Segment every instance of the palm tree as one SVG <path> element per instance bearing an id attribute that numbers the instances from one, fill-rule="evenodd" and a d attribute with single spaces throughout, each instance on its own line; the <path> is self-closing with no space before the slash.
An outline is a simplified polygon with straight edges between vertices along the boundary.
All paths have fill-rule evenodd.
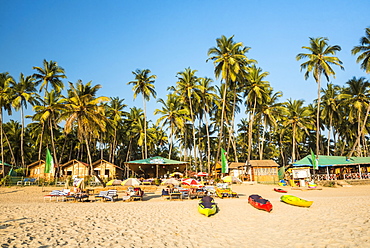
<path id="1" fill-rule="evenodd" d="M 351 50 L 351 51 L 353 55 L 356 55 L 357 53 L 361 53 L 357 58 L 356 62 L 359 63 L 362 61 L 361 65 L 361 69 L 365 70 L 367 72 L 365 73 L 370 73 L 370 28 L 367 28 L 365 29 L 366 35 L 360 39 L 360 44 L 362 45 L 356 46 Z"/>
<path id="2" fill-rule="evenodd" d="M 342 61 L 338 59 L 339 58 L 331 55 L 335 55 L 337 51 L 341 51 L 341 47 L 337 45 L 331 46 L 327 44 L 328 39 L 323 37 L 315 38 L 310 38 L 310 47 L 304 46 L 302 48 L 306 49 L 311 53 L 299 53 L 296 57 L 297 60 L 308 59 L 307 61 L 301 64 L 301 71 L 306 70 L 305 76 L 305 80 L 307 80 L 311 72 L 315 80 L 318 85 L 318 91 L 317 89 L 318 98 L 317 102 L 316 129 L 316 156 L 318 159 L 319 153 L 319 145 L 320 125 L 320 121 L 321 81 L 321 76 L 324 75 L 329 82 L 329 76 L 333 76 L 335 79 L 335 72 L 331 66 L 336 65 L 340 67 L 343 71 Z"/>
<path id="3" fill-rule="evenodd" d="M 157 120 L 157 125 L 162 122 L 162 128 L 165 124 L 170 126 L 170 143 L 169 154 L 168 158 L 171 158 L 173 143 L 174 145 L 174 137 L 175 131 L 184 129 L 183 128 L 186 120 L 192 120 L 188 117 L 189 113 L 188 109 L 183 108 L 181 103 L 178 98 L 175 94 L 169 94 L 166 101 L 160 98 L 157 102 L 163 104 L 162 109 L 156 109 L 154 112 L 155 115 L 159 114 L 163 115 Z"/>
<path id="4" fill-rule="evenodd" d="M 200 78 L 200 86 L 201 86 L 199 94 L 200 96 L 200 107 L 201 105 L 204 113 L 200 116 L 205 118 L 205 126 L 207 137 L 207 166 L 208 172 L 210 175 L 211 171 L 210 165 L 211 155 L 211 145 L 209 127 L 208 119 L 212 105 L 216 102 L 218 98 L 216 94 L 215 95 L 216 90 L 215 87 L 210 85 L 213 81 L 212 79 L 206 77 L 204 78 Z"/>
<path id="5" fill-rule="evenodd" d="M 269 82 L 263 79 L 270 73 L 266 72 L 262 72 L 263 69 L 252 66 L 250 69 L 246 79 L 249 83 L 246 87 L 244 97 L 246 97 L 246 101 L 245 103 L 249 108 L 251 110 L 249 114 L 249 121 L 248 144 L 249 142 L 248 151 L 248 155 L 247 164 L 251 158 L 252 144 L 252 131 L 256 112 L 257 104 L 260 105 L 269 100 L 269 93 L 271 89 Z"/>
<path id="6" fill-rule="evenodd" d="M 200 88 L 199 84 L 199 78 L 195 74 L 198 70 L 193 70 L 189 68 L 186 68 L 185 71 L 179 72 L 177 73 L 178 81 L 177 80 L 174 93 L 178 94 L 180 98 L 183 103 L 190 111 L 190 116 L 192 124 L 193 147 L 194 158 L 195 166 L 197 166 L 197 157 L 196 153 L 197 149 L 196 145 L 195 128 L 195 120 L 193 108 L 194 103 L 199 102 L 200 100 L 199 92 Z"/>
<path id="7" fill-rule="evenodd" d="M 57 92 L 60 92 L 64 87 L 64 83 L 60 80 L 63 78 L 67 78 L 64 70 L 62 67 L 58 66 L 57 62 L 51 60 L 49 62 L 44 59 L 43 63 L 43 67 L 32 67 L 38 72 L 33 74 L 33 77 L 37 80 L 36 82 L 37 84 L 41 83 L 40 89 L 40 93 L 44 89 L 47 93 L 49 90 L 48 91 L 49 83 L 53 89 Z"/>
<path id="8" fill-rule="evenodd" d="M 219 143 L 217 152 L 216 161 L 218 160 L 221 147 L 221 144 L 224 120 L 224 116 L 226 97 L 226 93 L 228 89 L 228 84 L 236 81 L 239 74 L 247 65 L 248 60 L 245 54 L 250 48 L 244 46 L 242 42 L 235 43 L 233 39 L 234 36 L 227 38 L 223 34 L 221 37 L 216 39 L 217 47 L 213 47 L 208 50 L 208 54 L 209 58 L 207 60 L 212 60 L 215 66 L 215 75 L 218 80 L 221 76 L 221 81 L 223 81 L 225 85 L 225 90 L 222 98 L 223 100 L 221 118 L 221 125 L 219 135 Z"/>
<path id="9" fill-rule="evenodd" d="M 133 84 L 134 98 L 135 100 L 138 94 L 142 94 L 143 99 L 144 113 L 144 129 L 145 135 L 144 133 L 145 147 L 145 158 L 147 158 L 147 151 L 146 130 L 146 101 L 150 101 L 150 96 L 152 96 L 156 99 L 156 93 L 155 89 L 154 84 L 156 77 L 156 75 L 148 75 L 152 72 L 148 69 L 143 69 L 145 70 L 136 69 L 138 70 L 132 72 L 135 76 L 135 81 L 131 81 L 126 84 Z"/>
<path id="10" fill-rule="evenodd" d="M 68 89 L 68 97 L 65 112 L 61 116 L 61 120 L 65 120 L 65 124 L 64 129 L 67 134 L 71 132 L 75 127 L 77 130 L 77 135 L 81 144 L 85 141 L 90 167 L 90 172 L 93 176 L 92 159 L 89 146 L 90 138 L 98 137 L 100 132 L 106 132 L 106 125 L 107 119 L 104 112 L 105 108 L 99 104 L 111 100 L 106 96 L 96 97 L 97 92 L 101 87 L 99 84 L 94 86 L 91 85 L 91 81 L 84 85 L 80 79 L 74 86 L 70 81 L 69 83 L 70 89 Z"/>
<path id="11" fill-rule="evenodd" d="M 39 100 L 39 103 L 35 105 L 33 109 L 36 113 L 32 116 L 32 120 L 40 123 L 42 130 L 40 133 L 39 144 L 39 159 L 41 158 L 42 146 L 44 139 L 43 135 L 47 135 L 43 131 L 44 129 L 48 130 L 49 128 L 50 135 L 47 140 L 51 140 L 52 149 L 54 158 L 56 165 L 58 160 L 56 156 L 56 149 L 54 135 L 55 131 L 58 127 L 57 123 L 61 122 L 59 118 L 66 108 L 65 103 L 66 99 L 58 92 L 54 90 L 49 91 L 51 92 L 46 92 L 45 97 Z"/>
<path id="12" fill-rule="evenodd" d="M 349 155 L 350 158 L 357 147 L 360 156 L 361 152 L 360 145 L 360 140 L 364 135 L 365 128 L 370 110 L 370 83 L 363 77 L 357 79 L 354 77 L 346 83 L 348 86 L 344 88 L 342 93 L 338 97 L 344 100 L 344 104 L 345 104 L 349 107 L 348 122 L 353 123 L 355 119 L 357 122 L 357 138 L 355 143 Z M 361 120 L 363 120 L 362 127 L 361 126 Z M 365 110 L 366 108 L 366 113 L 364 116 Z"/>
<path id="13" fill-rule="evenodd" d="M 292 162 L 295 162 L 296 158 L 296 150 L 297 142 L 302 142 L 303 135 L 296 135 L 304 131 L 308 135 L 308 129 L 312 127 L 312 122 L 309 116 L 309 111 L 303 106 L 304 100 L 296 100 L 288 99 L 288 101 L 286 104 L 285 116 L 283 122 L 283 127 L 291 127 L 292 133 Z"/>
<path id="14" fill-rule="evenodd" d="M 330 83 L 327 84 L 327 89 L 322 89 L 323 96 L 322 97 L 322 105 L 321 119 L 325 121 L 327 119 L 326 123 L 328 128 L 328 135 L 327 154 L 329 157 L 330 153 L 330 135 L 332 131 L 333 123 L 333 119 L 335 119 L 337 123 L 338 122 L 340 121 L 340 116 L 341 114 L 339 110 L 339 97 L 338 99 L 340 87 L 338 85 L 334 85 Z"/>
<path id="15" fill-rule="evenodd" d="M 125 99 L 120 99 L 117 97 L 113 97 L 109 103 L 107 107 L 107 116 L 110 121 L 112 126 L 113 126 L 113 139 L 111 148 L 111 152 L 109 161 L 113 163 L 114 163 L 114 151 L 116 150 L 117 142 L 117 130 L 122 123 L 123 117 L 127 116 L 127 112 L 123 111 L 123 109 L 127 107 L 127 105 L 123 103 Z"/>
<path id="16" fill-rule="evenodd" d="M 9 86 L 11 82 L 14 82 L 14 79 L 10 76 L 8 72 L 3 72 L 5 73 L 0 73 L 0 133 L 1 153 L 1 159 L 3 176 L 5 176 L 4 154 L 4 148 L 3 143 L 4 145 L 3 138 L 3 110 L 7 111 L 10 116 L 11 112 L 11 103 L 10 98 L 11 100 L 11 95 Z"/>
<path id="17" fill-rule="evenodd" d="M 24 121 L 24 112 L 23 107 L 27 108 L 27 103 L 30 103 L 32 106 L 35 102 L 34 94 L 36 93 L 35 80 L 32 76 L 29 76 L 25 77 L 22 72 L 20 75 L 19 81 L 17 84 L 14 80 L 10 82 L 12 94 L 12 105 L 16 110 L 20 109 L 21 113 L 22 124 L 21 133 L 21 143 L 20 147 L 21 151 L 21 157 L 22 167 L 25 168 L 24 157 L 24 144 L 23 146 L 24 138 L 24 130 L 25 126 Z"/>

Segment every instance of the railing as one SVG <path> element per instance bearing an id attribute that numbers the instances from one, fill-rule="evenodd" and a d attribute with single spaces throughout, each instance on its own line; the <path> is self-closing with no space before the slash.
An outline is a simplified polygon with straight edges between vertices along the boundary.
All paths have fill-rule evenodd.
<path id="1" fill-rule="evenodd" d="M 342 176 L 344 176 L 344 179 L 370 179 L 370 173 L 346 173 Z"/>
<path id="2" fill-rule="evenodd" d="M 335 174 L 317 174 L 312 176 L 313 179 L 318 181 L 325 180 L 337 180 L 337 175 Z"/>
<path id="3" fill-rule="evenodd" d="M 336 174 L 320 174 L 312 175 L 312 177 L 313 179 L 318 181 L 325 180 L 335 180 L 339 179 L 343 177 L 344 180 L 349 179 L 370 179 L 370 173 L 344 173 L 338 178 Z"/>

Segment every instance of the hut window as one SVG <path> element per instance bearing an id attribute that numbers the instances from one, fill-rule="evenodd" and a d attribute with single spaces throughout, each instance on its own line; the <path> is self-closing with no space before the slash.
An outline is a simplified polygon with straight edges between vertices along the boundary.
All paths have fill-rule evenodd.
<path id="1" fill-rule="evenodd" d="M 109 177 L 109 170 L 105 170 L 105 175 Z"/>
<path id="2" fill-rule="evenodd" d="M 67 171 L 67 176 L 72 175 L 72 171 Z"/>

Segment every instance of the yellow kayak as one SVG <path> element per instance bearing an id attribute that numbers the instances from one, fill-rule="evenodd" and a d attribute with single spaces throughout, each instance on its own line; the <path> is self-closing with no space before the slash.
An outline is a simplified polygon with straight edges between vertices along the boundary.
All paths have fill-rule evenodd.
<path id="1" fill-rule="evenodd" d="M 203 199 L 205 198 L 203 198 L 199 201 L 198 208 L 198 212 L 208 217 L 209 216 L 216 213 L 217 209 L 217 207 L 212 198 L 211 199 L 209 202 L 205 203 L 205 201 L 203 204 Z M 210 196 L 205 196 L 208 197 Z"/>
<path id="2" fill-rule="evenodd" d="M 313 201 L 308 201 L 295 196 L 289 195 L 284 195 L 279 199 L 284 202 L 288 204 L 289 204 L 302 207 L 310 207 L 313 203 Z"/>

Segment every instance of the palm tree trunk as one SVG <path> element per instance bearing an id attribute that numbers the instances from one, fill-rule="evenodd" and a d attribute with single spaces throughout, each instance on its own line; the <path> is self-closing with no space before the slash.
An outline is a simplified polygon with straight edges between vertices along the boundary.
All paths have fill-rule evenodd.
<path id="1" fill-rule="evenodd" d="M 364 132 L 366 125 L 370 110 L 370 104 L 368 104 L 368 105 L 365 117 L 363 123 L 363 124 L 360 131 L 361 134 L 364 133 Z M 352 156 L 354 151 L 360 142 L 360 135 L 358 135 L 354 145 L 353 146 L 348 156 L 348 158 L 352 158 L 350 157 Z"/>
<path id="2" fill-rule="evenodd" d="M 330 154 L 330 136 L 332 128 L 332 113 L 330 113 L 329 118 L 329 123 L 328 138 L 328 142 L 327 147 L 328 145 L 327 150 L 327 156 L 331 155 Z"/>
<path id="3" fill-rule="evenodd" d="M 296 153 L 295 149 L 296 145 L 295 135 L 296 131 L 296 127 L 295 123 L 293 123 L 292 130 L 293 134 L 292 137 L 293 135 L 292 140 L 292 163 L 295 162 L 296 158 L 296 156 L 295 158 Z"/>
<path id="4" fill-rule="evenodd" d="M 317 81 L 318 87 L 318 92 L 317 90 L 318 97 L 317 108 L 316 125 L 317 123 L 316 138 L 316 159 L 318 159 L 319 155 L 319 148 L 320 130 L 320 112 L 321 94 L 320 95 L 321 87 L 321 76 L 320 74 Z"/>
<path id="5" fill-rule="evenodd" d="M 0 130 L 1 128 L 0 133 L 1 133 L 0 137 L 1 136 L 0 140 L 1 144 L 1 155 L 2 171 L 3 177 L 5 177 L 5 170 L 4 159 L 4 155 L 3 138 L 3 123 L 2 110 L 2 106 L 0 109 Z"/>
<path id="6" fill-rule="evenodd" d="M 21 102 L 21 117 L 22 121 L 21 136 L 21 142 L 20 146 L 21 152 L 21 158 L 22 168 L 25 168 L 24 157 L 24 117 L 23 106 Z"/>
<path id="7" fill-rule="evenodd" d="M 147 136 L 146 123 L 147 125 L 146 120 L 146 102 L 143 94 L 143 98 L 144 112 L 144 135 L 145 151 L 145 160 L 147 157 Z"/>
<path id="8" fill-rule="evenodd" d="M 251 158 L 252 146 L 252 130 L 254 119 L 256 104 L 256 96 L 254 99 L 254 103 L 252 113 L 250 116 L 250 120 L 248 130 L 249 134 L 248 132 L 248 156 L 247 163 L 248 165 Z"/>
<path id="9" fill-rule="evenodd" d="M 209 176 L 211 172 L 210 163 L 210 158 L 211 154 L 210 147 L 210 142 L 209 127 L 208 120 L 207 115 L 208 117 L 208 112 L 205 108 L 206 114 L 205 118 L 206 122 L 206 126 L 207 140 L 207 166 Z"/>
<path id="10" fill-rule="evenodd" d="M 89 144 L 88 140 L 85 134 L 84 134 L 86 146 L 87 151 L 88 155 L 88 159 L 90 167 L 90 173 L 89 173 L 92 177 L 93 175 L 93 171 L 92 160 L 90 151 Z"/>
<path id="11" fill-rule="evenodd" d="M 189 102 L 191 114 L 192 124 L 192 128 L 193 144 L 193 148 L 194 160 L 194 164 L 197 171 L 197 156 L 196 151 L 197 149 L 196 145 L 195 128 L 194 118 L 193 114 L 192 105 L 191 99 L 189 97 Z"/>
<path id="12" fill-rule="evenodd" d="M 46 123 L 42 122 L 42 130 L 40 134 L 40 141 L 39 150 L 38 159 L 40 162 L 41 158 L 42 148 L 43 140 L 43 136 L 45 124 Z"/>
<path id="13" fill-rule="evenodd" d="M 221 144 L 223 132 L 223 123 L 225 107 L 226 97 L 227 86 L 228 76 L 227 71 L 226 73 L 225 88 L 223 94 L 223 98 L 221 116 L 221 121 L 219 133 L 219 140 L 218 145 L 216 159 L 216 163 L 219 159 L 220 152 L 221 146 Z"/>

